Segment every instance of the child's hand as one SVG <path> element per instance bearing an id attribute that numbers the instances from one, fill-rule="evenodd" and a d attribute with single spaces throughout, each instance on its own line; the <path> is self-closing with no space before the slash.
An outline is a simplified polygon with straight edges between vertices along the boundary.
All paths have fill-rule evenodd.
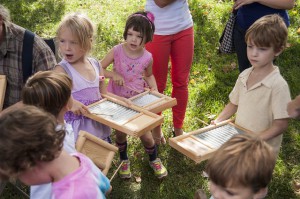
<path id="1" fill-rule="evenodd" d="M 87 113 L 89 113 L 89 111 L 87 107 L 83 104 L 80 102 L 76 100 L 74 100 L 73 105 L 71 111 L 76 115 L 81 115 Z"/>
<path id="2" fill-rule="evenodd" d="M 216 120 L 212 120 L 210 123 L 210 125 L 217 125 L 217 121 Z"/>
<path id="3" fill-rule="evenodd" d="M 112 78 L 114 83 L 119 86 L 123 86 L 124 84 L 124 78 L 120 75 L 118 73 L 114 73 L 113 77 Z"/>
<path id="4" fill-rule="evenodd" d="M 158 92 L 158 91 L 157 87 L 153 87 L 149 89 L 151 90 L 149 91 L 153 91 Z"/>
<path id="5" fill-rule="evenodd" d="M 128 106 L 129 107 L 134 103 L 130 100 L 126 98 L 123 98 L 122 101 L 124 101 Z"/>
<path id="6" fill-rule="evenodd" d="M 288 113 L 291 118 L 299 118 L 300 114 L 300 110 L 298 106 L 297 108 L 297 103 L 296 103 L 297 101 L 296 100 L 292 100 L 292 101 L 288 103 L 287 110 Z"/>

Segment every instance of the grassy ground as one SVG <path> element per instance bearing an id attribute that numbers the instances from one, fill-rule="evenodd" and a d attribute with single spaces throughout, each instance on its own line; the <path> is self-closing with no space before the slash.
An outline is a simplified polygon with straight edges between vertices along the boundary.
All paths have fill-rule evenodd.
<path id="1" fill-rule="evenodd" d="M 221 111 L 224 106 L 228 101 L 228 95 L 236 80 L 238 73 L 235 55 L 217 55 L 218 40 L 229 13 L 232 0 L 189 0 L 190 6 L 195 24 L 195 54 L 190 78 L 189 93 L 189 101 L 184 129 L 187 132 L 201 128 L 205 126 L 200 120 L 207 122 Z M 58 23 L 64 14 L 71 11 L 85 11 L 97 26 L 97 33 L 93 56 L 101 59 L 110 48 L 122 41 L 122 33 L 126 18 L 132 12 L 143 9 L 144 0 L 124 0 L 120 1 L 104 0 L 24 0 L 13 1 L 9 0 L 1 0 L 3 4 L 10 8 L 13 20 L 17 23 L 31 30 L 44 37 L 53 37 Z M 207 179 L 201 176 L 205 163 L 196 164 L 192 161 L 167 145 L 159 147 L 159 155 L 169 172 L 169 176 L 163 180 L 159 180 L 154 177 L 148 163 L 148 159 L 144 152 L 139 140 L 129 137 L 129 152 L 133 175 L 132 179 L 124 181 L 117 177 L 112 182 L 113 190 L 109 198 L 192 198 L 196 189 L 202 188 L 208 193 Z M 284 135 L 283 145 L 277 162 L 272 181 L 269 187 L 269 198 L 300 198 L 294 191 L 291 183 L 293 179 L 300 178 L 300 135 L 298 134 L 300 127 L 300 121 L 291 121 L 288 131 Z M 289 12 L 291 17 L 291 26 L 289 30 L 289 40 L 290 46 L 276 61 L 284 77 L 288 81 L 293 98 L 300 93 L 300 80 L 299 75 L 300 51 L 299 36 L 296 32 L 300 25 L 300 8 L 298 6 Z M 170 137 L 172 126 L 170 109 L 164 112 L 165 120 L 163 127 L 166 137 Z M 3 198 L 19 198 L 11 195 L 8 188 Z M 116 166 L 113 167 L 108 175 L 110 177 Z M 170 94 L 170 85 L 165 93 Z"/>

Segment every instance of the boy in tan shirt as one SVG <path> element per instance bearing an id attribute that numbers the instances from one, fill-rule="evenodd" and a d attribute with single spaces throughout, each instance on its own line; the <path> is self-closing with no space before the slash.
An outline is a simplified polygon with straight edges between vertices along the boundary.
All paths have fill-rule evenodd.
<path id="1" fill-rule="evenodd" d="M 232 91 L 229 96 L 230 101 L 225 107 L 218 117 L 211 123 L 215 124 L 225 120 L 236 114 L 235 123 L 240 126 L 258 134 L 263 139 L 269 143 L 273 148 L 276 155 L 278 154 L 282 140 L 282 133 L 287 129 L 289 116 L 286 109 L 287 105 L 291 100 L 288 84 L 281 75 L 278 67 L 273 64 L 274 58 L 280 55 L 285 48 L 288 34 L 287 28 L 281 17 L 277 15 L 267 15 L 256 21 L 248 30 L 245 37 L 247 45 L 247 55 L 252 67 L 244 71 L 240 74 Z"/>

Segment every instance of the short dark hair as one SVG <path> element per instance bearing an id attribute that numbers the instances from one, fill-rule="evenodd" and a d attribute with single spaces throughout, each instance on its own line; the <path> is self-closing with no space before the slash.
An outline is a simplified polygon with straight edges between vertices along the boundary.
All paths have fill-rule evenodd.
<path id="1" fill-rule="evenodd" d="M 149 15 L 153 16 L 153 14 L 149 12 L 145 12 L 139 11 L 141 12 L 137 12 L 129 16 L 126 22 L 125 28 L 123 34 L 124 39 L 126 40 L 128 31 L 131 28 L 133 28 L 133 30 L 141 33 L 142 37 L 143 37 L 141 42 L 143 42 L 145 37 L 145 43 L 147 43 L 152 40 L 155 29 L 154 20 L 154 16 L 153 18 L 149 18 Z"/>

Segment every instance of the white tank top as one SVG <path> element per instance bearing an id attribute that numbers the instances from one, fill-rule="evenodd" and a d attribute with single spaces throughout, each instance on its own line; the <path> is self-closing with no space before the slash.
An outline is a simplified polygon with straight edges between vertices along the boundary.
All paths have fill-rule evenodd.
<path id="1" fill-rule="evenodd" d="M 162 8 L 161 8 L 155 4 L 154 0 L 146 0 L 145 10 L 153 13 L 155 18 L 154 22 L 155 26 L 155 34 L 158 35 L 168 35 L 175 34 L 179 32 L 189 28 L 193 26 L 193 22 L 192 17 L 190 13 L 187 0 L 177 0 L 170 4 Z"/>

